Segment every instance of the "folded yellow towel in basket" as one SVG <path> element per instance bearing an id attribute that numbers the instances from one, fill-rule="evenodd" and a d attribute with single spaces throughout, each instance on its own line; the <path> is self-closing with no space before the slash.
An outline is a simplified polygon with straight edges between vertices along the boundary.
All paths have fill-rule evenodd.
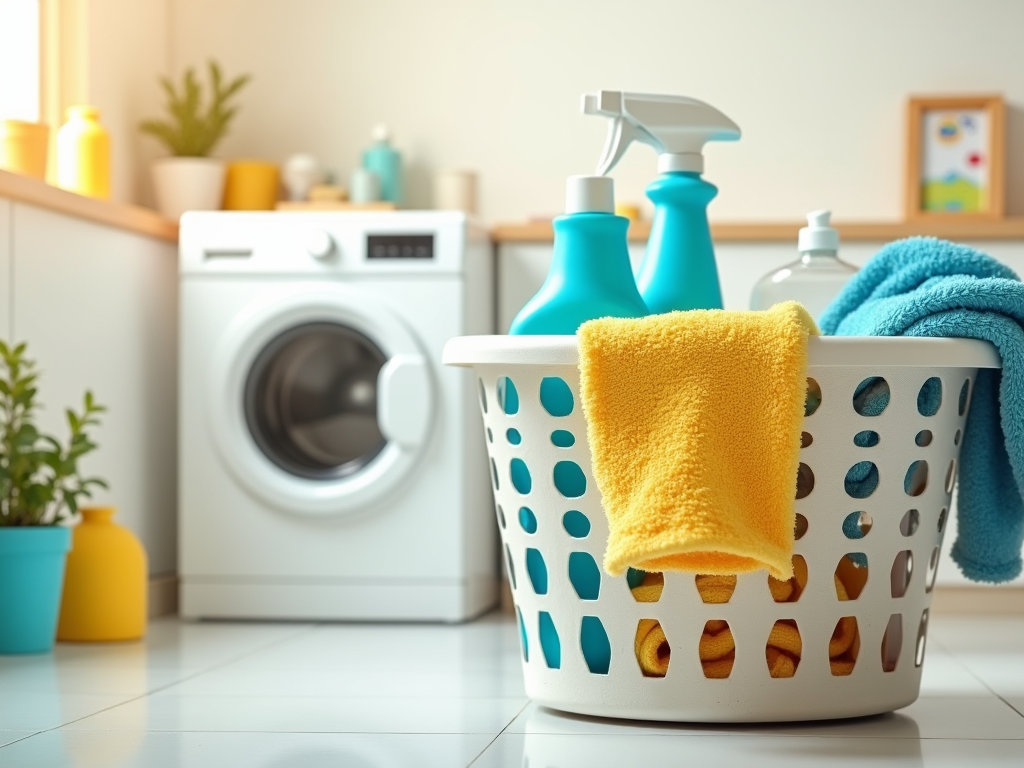
<path id="1" fill-rule="evenodd" d="M 762 312 L 703 310 L 670 313 L 637 319 L 604 318 L 583 323 L 579 331 L 581 393 L 594 474 L 610 526 L 604 568 L 615 577 L 631 566 L 647 571 L 683 571 L 705 574 L 736 574 L 764 568 L 777 579 L 790 579 L 795 517 L 794 502 L 806 384 L 808 335 L 818 331 L 803 306 L 789 301 Z"/>

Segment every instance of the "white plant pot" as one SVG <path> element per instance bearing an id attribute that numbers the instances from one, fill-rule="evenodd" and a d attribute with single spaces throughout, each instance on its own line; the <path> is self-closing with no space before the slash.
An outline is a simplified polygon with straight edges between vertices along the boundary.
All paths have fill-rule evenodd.
<path id="1" fill-rule="evenodd" d="M 158 160 L 151 166 L 158 211 L 167 218 L 177 221 L 184 212 L 190 210 L 219 210 L 222 205 L 226 166 L 223 160 L 195 157 L 172 157 Z"/>

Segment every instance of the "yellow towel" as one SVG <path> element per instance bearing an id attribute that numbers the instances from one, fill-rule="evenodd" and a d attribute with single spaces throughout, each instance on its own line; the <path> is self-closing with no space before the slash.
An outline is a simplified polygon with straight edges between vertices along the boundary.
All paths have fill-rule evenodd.
<path id="1" fill-rule="evenodd" d="M 735 661 L 735 642 L 730 628 L 725 620 L 706 621 L 699 643 L 699 657 L 706 678 L 729 678 Z M 765 651 L 769 674 L 774 678 L 793 677 L 802 654 L 802 640 L 795 622 L 786 619 L 776 622 L 769 634 Z M 659 621 L 652 619 L 640 619 L 635 639 L 635 652 L 644 677 L 662 677 L 666 675 L 671 655 L 670 646 Z M 851 675 L 859 650 L 857 623 L 854 617 L 843 617 L 838 622 L 830 639 L 828 651 L 832 676 Z M 698 575 L 695 582 L 703 603 L 728 603 L 736 583 L 735 576 Z M 792 602 L 798 599 L 808 576 L 805 562 L 797 559 L 794 563 L 794 577 L 786 581 L 769 578 L 769 590 L 775 603 Z M 859 595 L 867 575 L 867 568 L 859 568 L 846 556 L 834 576 L 834 584 L 839 601 L 846 601 L 852 586 Z M 631 589 L 636 602 L 655 602 L 660 600 L 663 581 L 660 574 L 647 573 L 642 584 Z"/>
<path id="2" fill-rule="evenodd" d="M 581 394 L 594 470 L 610 529 L 603 567 L 611 576 L 620 575 L 630 566 L 649 571 L 674 570 L 705 574 L 736 574 L 764 568 L 777 579 L 790 579 L 795 512 L 794 502 L 806 384 L 807 336 L 818 331 L 803 306 L 789 301 L 764 312 L 699 310 L 632 319 L 603 318 L 585 323 L 579 330 Z"/>

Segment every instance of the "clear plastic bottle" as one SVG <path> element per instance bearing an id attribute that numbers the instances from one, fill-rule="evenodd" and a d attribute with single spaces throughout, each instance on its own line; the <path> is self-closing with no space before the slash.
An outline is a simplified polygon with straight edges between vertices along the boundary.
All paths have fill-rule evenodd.
<path id="1" fill-rule="evenodd" d="M 830 226 L 831 211 L 821 210 L 807 214 L 808 226 L 800 230 L 798 242 L 799 260 L 761 278 L 755 286 L 751 298 L 751 310 L 767 309 L 780 302 L 794 300 L 802 303 L 816 321 L 854 273 L 858 271 L 857 267 L 842 261 L 838 258 L 839 239 L 838 232 Z"/>

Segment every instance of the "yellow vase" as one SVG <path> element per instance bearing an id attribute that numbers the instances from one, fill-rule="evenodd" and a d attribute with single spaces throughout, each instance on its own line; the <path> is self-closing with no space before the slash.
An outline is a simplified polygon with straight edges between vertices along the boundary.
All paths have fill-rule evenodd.
<path id="1" fill-rule="evenodd" d="M 58 641 L 103 641 L 140 639 L 145 633 L 147 610 L 147 559 L 143 547 L 132 533 L 111 521 L 116 509 L 112 507 L 90 507 L 81 509 L 83 520 L 73 531 L 71 552 L 68 557 L 57 636 Z"/>
<path id="2" fill-rule="evenodd" d="M 236 160 L 228 163 L 225 184 L 223 206 L 224 210 L 273 210 L 278 199 L 279 177 L 279 167 L 273 163 L 257 160 Z"/>
<path id="3" fill-rule="evenodd" d="M 0 121 L 0 168 L 16 173 L 45 180 L 46 172 L 49 128 L 46 124 L 12 120 Z"/>
<path id="4" fill-rule="evenodd" d="M 110 142 L 108 134 L 99 122 L 100 114 L 98 107 L 86 105 L 70 106 L 65 113 L 67 121 L 59 130 L 57 136 L 57 183 L 59 187 L 80 194 L 101 199 L 110 199 Z"/>

